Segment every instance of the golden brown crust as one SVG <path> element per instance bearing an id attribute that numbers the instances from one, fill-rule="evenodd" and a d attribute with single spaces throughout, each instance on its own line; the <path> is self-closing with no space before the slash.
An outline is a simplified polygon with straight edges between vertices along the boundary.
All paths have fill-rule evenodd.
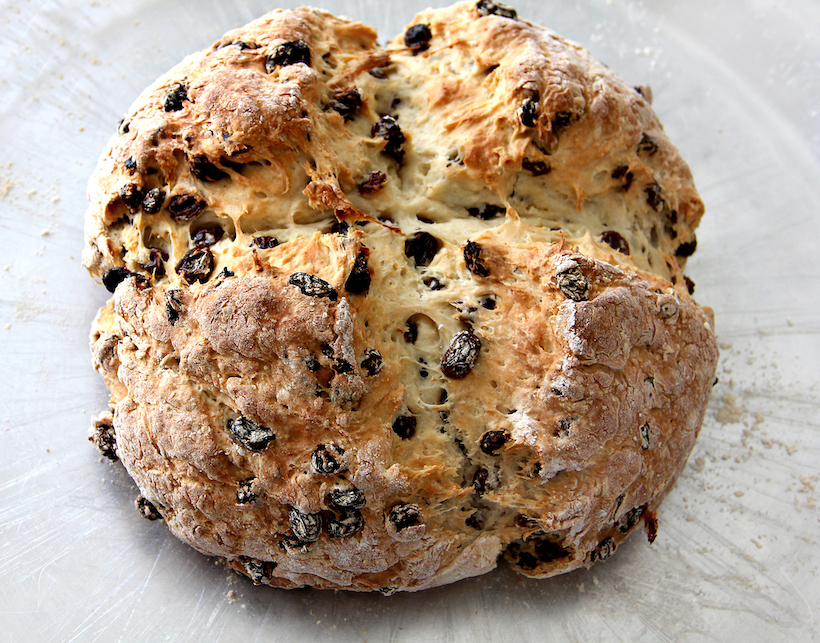
<path id="1" fill-rule="evenodd" d="M 522 20 L 483 14 L 470 1 L 416 16 L 430 31 L 429 48 L 415 51 L 400 36 L 384 50 L 377 49 L 373 30 L 312 9 L 274 12 L 185 60 L 140 96 L 104 155 L 90 185 L 85 266 L 115 291 L 91 332 L 94 362 L 110 390 L 118 457 L 177 537 L 265 584 L 391 591 L 422 589 L 487 572 L 502 553 L 525 575 L 551 576 L 607 557 L 642 520 L 654 529 L 654 513 L 682 469 L 700 427 L 717 360 L 711 314 L 691 300 L 681 271 L 703 209 L 687 167 L 663 133 L 645 95 L 627 86 L 578 47 Z"/>

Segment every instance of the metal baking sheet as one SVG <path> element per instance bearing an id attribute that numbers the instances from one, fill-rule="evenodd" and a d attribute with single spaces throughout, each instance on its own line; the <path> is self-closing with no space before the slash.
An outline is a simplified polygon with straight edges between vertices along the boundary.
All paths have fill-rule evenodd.
<path id="1" fill-rule="evenodd" d="M 103 462 L 85 438 L 91 417 L 108 404 L 104 386 L 90 365 L 87 335 L 92 316 L 108 294 L 79 267 L 86 180 L 118 121 L 141 90 L 185 55 L 208 45 L 225 32 L 285 3 L 244 0 L 22 1 L 0 0 L 0 356 L 0 642 L 289 641 L 819 641 L 820 599 L 820 33 L 820 5 L 813 0 L 519 1 L 518 13 L 584 45 L 632 84 L 651 84 L 664 127 L 689 161 L 708 210 L 688 269 L 700 303 L 714 307 L 722 353 L 719 376 L 699 442 L 675 490 L 661 508 L 659 537 L 651 546 L 637 533 L 606 563 L 544 582 L 522 579 L 503 566 L 487 576 L 416 594 L 366 595 L 327 591 L 259 589 L 173 539 L 162 522 L 145 522 L 133 508 L 135 488 L 119 466 Z M 314 0 L 317 6 L 374 25 L 387 41 L 429 0 Z"/>

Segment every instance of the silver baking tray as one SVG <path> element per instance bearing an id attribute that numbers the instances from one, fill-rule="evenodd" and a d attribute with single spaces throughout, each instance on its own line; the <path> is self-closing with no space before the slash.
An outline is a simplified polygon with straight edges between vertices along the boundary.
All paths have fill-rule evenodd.
<path id="1" fill-rule="evenodd" d="M 665 128 L 690 164 L 708 210 L 688 269 L 700 303 L 714 308 L 722 353 L 718 379 L 699 442 L 678 484 L 660 511 L 660 532 L 652 546 L 637 533 L 605 563 L 544 582 L 522 579 L 503 566 L 489 575 L 417 594 L 377 595 L 257 587 L 174 540 L 162 522 L 146 522 L 132 507 L 136 489 L 120 467 L 103 461 L 85 438 L 91 416 L 108 404 L 103 383 L 90 366 L 87 333 L 93 315 L 108 294 L 80 268 L 85 185 L 99 154 L 132 100 L 162 72 L 223 34 L 278 6 L 293 7 L 296 3 L 255 0 L 68 0 L 45 2 L 2 0 L 0 9 L 0 642 L 258 642 L 709 641 L 820 641 L 820 130 L 820 4 L 814 0 L 655 0 L 517 1 L 518 13 L 582 44 L 632 84 L 650 84 Z M 398 32 L 429 0 L 315 0 L 314 5 L 377 26 L 384 42 Z"/>

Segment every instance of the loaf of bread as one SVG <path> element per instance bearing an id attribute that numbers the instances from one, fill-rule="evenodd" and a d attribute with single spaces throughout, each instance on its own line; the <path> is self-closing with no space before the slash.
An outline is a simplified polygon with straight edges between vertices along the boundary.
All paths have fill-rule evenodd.
<path id="1" fill-rule="evenodd" d="M 381 49 L 373 29 L 312 8 L 272 12 L 183 61 L 137 98 L 106 150 L 90 183 L 84 266 L 114 294 L 92 325 L 92 358 L 111 393 L 111 407 L 94 422 L 91 438 L 107 456 L 121 461 L 141 491 L 137 506 L 148 518 L 162 518 L 177 537 L 265 585 L 384 591 L 419 590 L 486 573 L 503 557 L 525 576 L 546 577 L 604 560 L 640 524 L 654 540 L 659 506 L 686 463 L 702 422 L 718 359 L 711 311 L 694 303 L 683 265 L 696 248 L 694 231 L 704 210 L 689 169 L 660 127 L 648 88 L 632 88 L 574 44 L 519 18 L 514 10 L 489 0 L 471 1 L 419 14 L 403 34 Z"/>

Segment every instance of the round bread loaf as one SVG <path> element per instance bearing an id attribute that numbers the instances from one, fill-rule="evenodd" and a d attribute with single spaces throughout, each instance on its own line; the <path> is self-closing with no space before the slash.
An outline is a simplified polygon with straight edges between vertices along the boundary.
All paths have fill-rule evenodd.
<path id="1" fill-rule="evenodd" d="M 405 32 L 381 49 L 371 28 L 311 8 L 272 12 L 185 60 L 144 92 L 121 123 L 90 183 L 84 265 L 114 293 L 93 322 L 93 361 L 110 389 L 112 409 L 97 418 L 91 437 L 107 456 L 120 459 L 142 492 L 137 506 L 149 518 L 162 517 L 175 535 L 205 554 L 222 557 L 258 584 L 389 591 L 430 588 L 492 570 L 501 555 L 526 576 L 546 577 L 604 560 L 641 523 L 652 541 L 657 528 L 656 510 L 684 466 L 702 422 L 718 359 L 710 311 L 694 303 L 683 271 L 703 209 L 690 173 L 651 109 L 649 89 L 630 87 L 581 49 L 492 1 L 471 1 L 419 14 Z"/>

